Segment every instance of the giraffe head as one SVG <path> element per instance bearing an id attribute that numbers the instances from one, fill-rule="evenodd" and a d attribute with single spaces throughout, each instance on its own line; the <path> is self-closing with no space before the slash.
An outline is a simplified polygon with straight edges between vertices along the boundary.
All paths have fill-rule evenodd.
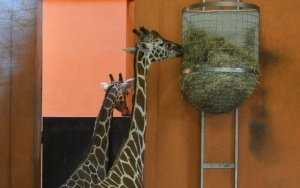
<path id="1" fill-rule="evenodd" d="M 147 57 L 150 61 L 149 63 L 157 61 L 160 61 L 168 59 L 174 57 L 178 57 L 182 56 L 182 47 L 179 45 L 169 41 L 160 36 L 158 32 L 154 30 L 150 31 L 149 31 L 143 27 L 141 27 L 139 31 L 135 29 L 133 31 L 138 37 L 140 41 L 136 43 L 136 47 L 134 48 L 125 48 L 124 50 L 128 52 L 129 53 L 133 54 L 135 53 L 137 49 L 142 52 L 143 52 L 143 55 Z"/>
<path id="2" fill-rule="evenodd" d="M 124 82 L 123 79 L 121 72 L 119 75 L 119 80 L 117 81 L 116 82 L 111 74 L 109 74 L 109 75 L 111 82 L 110 84 L 103 82 L 100 84 L 102 89 L 106 92 L 106 96 L 112 88 L 116 89 L 116 94 L 114 104 L 114 108 L 120 112 L 121 112 L 122 116 L 130 116 L 130 112 L 127 106 L 126 99 L 127 95 L 129 94 L 128 89 L 129 88 L 134 85 L 134 80 L 133 78 L 129 79 Z"/>

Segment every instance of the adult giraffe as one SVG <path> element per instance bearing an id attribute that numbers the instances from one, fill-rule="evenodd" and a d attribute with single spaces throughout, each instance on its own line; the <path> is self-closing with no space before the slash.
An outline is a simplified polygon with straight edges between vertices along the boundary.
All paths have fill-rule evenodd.
<path id="1" fill-rule="evenodd" d="M 95 124 L 92 140 L 90 144 L 89 151 L 86 157 L 80 165 L 76 169 L 69 178 L 60 188 L 74 187 L 79 188 L 90 187 L 100 181 L 105 177 L 107 170 L 107 165 L 108 159 L 107 155 L 108 147 L 108 136 L 110 128 L 111 121 L 113 113 L 113 109 L 115 108 L 122 113 L 122 116 L 129 116 L 130 114 L 126 102 L 126 97 L 128 93 L 127 89 L 133 85 L 135 79 L 130 79 L 124 82 L 123 81 L 122 75 L 120 72 L 119 76 L 119 80 L 115 81 L 112 75 L 110 73 L 111 84 L 101 83 L 101 87 L 106 91 L 102 106 L 96 119 Z"/>
<path id="2" fill-rule="evenodd" d="M 145 139 L 144 141 L 146 126 L 146 84 L 147 72 L 152 62 L 164 60 L 174 57 L 178 57 L 182 55 L 182 50 L 181 46 L 164 39 L 155 31 L 150 32 L 142 26 L 138 32 L 135 28 L 133 31 L 139 38 L 140 42 L 137 43 L 135 48 L 130 48 L 124 49 L 130 53 L 134 53 L 135 88 L 130 129 L 128 138 L 122 147 L 112 167 L 103 181 L 92 187 L 95 188 L 140 188 L 144 187 L 143 182 L 143 171 L 144 163 L 143 159 L 145 147 Z"/>

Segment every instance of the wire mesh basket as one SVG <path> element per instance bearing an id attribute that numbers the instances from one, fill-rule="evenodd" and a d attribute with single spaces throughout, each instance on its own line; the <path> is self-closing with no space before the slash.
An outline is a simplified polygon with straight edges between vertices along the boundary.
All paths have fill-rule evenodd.
<path id="1" fill-rule="evenodd" d="M 229 112 L 236 108 L 248 99 L 257 85 L 259 76 L 259 66 L 258 62 L 259 52 L 259 9 L 256 5 L 238 2 L 225 2 L 214 2 L 194 4 L 183 9 L 182 18 L 182 43 L 184 51 L 181 67 L 182 73 L 180 85 L 188 100 L 193 106 L 199 110 L 211 113 L 224 113 Z"/>

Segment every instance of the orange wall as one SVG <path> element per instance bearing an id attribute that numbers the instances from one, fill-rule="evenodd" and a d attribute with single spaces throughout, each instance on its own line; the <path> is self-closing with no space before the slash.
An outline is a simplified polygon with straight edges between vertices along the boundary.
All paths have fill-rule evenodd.
<path id="1" fill-rule="evenodd" d="M 43 83 L 42 116 L 96 116 L 103 100 L 104 94 L 100 87 L 100 82 L 109 82 L 108 74 L 112 73 L 115 78 L 120 71 L 126 79 L 126 54 L 122 50 L 126 45 L 126 36 L 127 0 L 93 0 L 89 1 L 79 0 L 70 1 L 50 0 L 43 0 Z"/>
<path id="2" fill-rule="evenodd" d="M 299 80 L 300 70 L 300 57 L 299 53 L 300 45 L 300 39 L 299 35 L 300 27 L 297 20 L 300 12 L 294 7 L 300 7 L 300 1 L 291 1 L 287 3 L 277 0 L 248 0 L 247 2 L 257 4 L 261 9 L 260 57 L 261 73 L 260 84 L 248 101 L 240 107 L 239 156 L 239 187 L 246 188 L 269 188 L 282 187 L 295 188 L 299 187 L 300 169 L 300 149 L 298 145 L 300 134 L 299 124 L 300 88 Z M 148 112 L 147 113 L 148 121 L 146 140 L 145 165 L 145 188 L 155 187 L 164 188 L 200 187 L 200 113 L 189 104 L 179 88 L 180 68 L 180 59 L 172 59 L 161 63 L 155 63 L 150 67 L 147 88 Z M 145 26 L 146 28 L 158 30 L 161 35 L 174 42 L 181 42 L 181 14 L 182 8 L 200 1 L 184 0 L 141 0 L 135 2 L 135 27 Z M 226 115 L 206 115 L 206 151 L 205 160 L 209 162 L 233 162 L 233 114 Z M 205 170 L 205 188 L 213 188 L 220 187 L 225 188 L 233 187 L 233 170 Z"/>

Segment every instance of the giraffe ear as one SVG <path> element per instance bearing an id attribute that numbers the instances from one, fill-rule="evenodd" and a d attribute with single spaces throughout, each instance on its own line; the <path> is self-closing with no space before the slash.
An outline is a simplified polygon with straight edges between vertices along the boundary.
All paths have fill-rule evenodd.
<path id="1" fill-rule="evenodd" d="M 107 91 L 108 87 L 108 84 L 104 82 L 101 82 L 100 84 L 101 88 L 105 91 Z"/>
<path id="2" fill-rule="evenodd" d="M 134 47 L 130 47 L 122 49 L 128 53 L 133 54 L 135 54 L 136 48 Z"/>
<path id="3" fill-rule="evenodd" d="M 132 78 L 127 80 L 123 83 L 122 82 L 122 87 L 125 89 L 127 89 L 133 86 L 134 84 L 134 80 L 136 79 Z"/>

